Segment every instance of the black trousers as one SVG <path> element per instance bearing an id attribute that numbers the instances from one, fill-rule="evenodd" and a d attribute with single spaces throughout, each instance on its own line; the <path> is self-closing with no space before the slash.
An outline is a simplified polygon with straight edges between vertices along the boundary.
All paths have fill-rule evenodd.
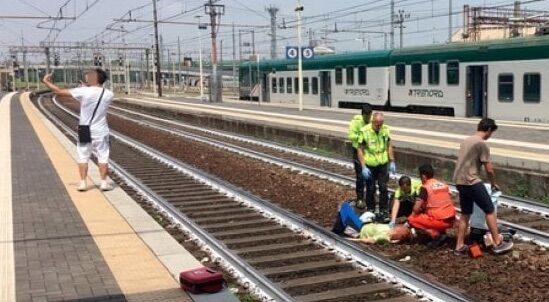
<path id="1" fill-rule="evenodd" d="M 362 168 L 360 163 L 358 159 L 357 150 L 358 149 L 353 148 L 352 147 L 354 168 L 356 176 L 356 192 L 357 200 L 364 200 L 365 181 L 362 175 Z"/>
<path id="2" fill-rule="evenodd" d="M 388 187 L 387 187 L 389 179 L 388 167 L 389 163 L 380 166 L 374 167 L 367 166 L 370 170 L 372 175 L 366 182 L 366 204 L 368 211 L 375 212 L 375 201 L 376 183 L 379 190 L 379 211 L 382 212 L 383 211 L 388 212 L 388 198 L 389 200 L 388 191 Z"/>
<path id="3" fill-rule="evenodd" d="M 404 197 L 400 200 L 400 204 L 399 209 L 397 213 L 397 218 L 404 217 L 406 218 L 412 214 L 415 201 L 410 198 L 406 197 Z M 394 198 L 394 194 L 390 197 L 389 204 L 389 209 L 392 211 L 393 206 L 395 197 Z"/>

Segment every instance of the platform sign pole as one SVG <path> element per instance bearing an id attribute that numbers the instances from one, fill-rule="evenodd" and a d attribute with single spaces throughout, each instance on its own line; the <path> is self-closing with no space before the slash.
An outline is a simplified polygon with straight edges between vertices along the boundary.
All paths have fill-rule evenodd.
<path id="1" fill-rule="evenodd" d="M 301 15 L 304 8 L 301 3 L 301 0 L 297 0 L 297 6 L 295 10 L 297 14 L 297 24 L 298 46 L 298 95 L 299 111 L 303 111 L 303 80 L 302 59 L 303 61 L 302 54 L 302 49 L 301 42 L 302 44 L 301 29 L 301 22 L 302 24 Z"/>

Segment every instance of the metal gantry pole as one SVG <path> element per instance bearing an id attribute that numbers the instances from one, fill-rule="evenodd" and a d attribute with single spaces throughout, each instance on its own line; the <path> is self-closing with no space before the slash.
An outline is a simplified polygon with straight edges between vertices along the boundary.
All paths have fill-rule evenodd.
<path id="1" fill-rule="evenodd" d="M 261 101 L 262 95 L 262 87 L 260 75 L 259 58 L 259 54 L 256 54 L 256 69 L 257 73 L 258 89 L 258 105 L 261 105 L 262 99 Z"/>
<path id="2" fill-rule="evenodd" d="M 159 38 L 158 25 L 157 6 L 156 4 L 157 0 L 153 0 L 153 4 L 154 26 L 155 48 L 155 53 L 154 57 L 156 61 L 156 82 L 158 93 L 158 97 L 162 97 L 162 90 L 161 69 L 161 65 L 159 61 L 160 57 Z"/>
<path id="3" fill-rule="evenodd" d="M 391 24 L 390 25 L 390 48 L 393 49 L 394 49 L 394 34 L 395 20 L 394 1 L 395 0 L 391 0 L 390 5 Z"/>
<path id="4" fill-rule="evenodd" d="M 295 10 L 297 13 L 297 18 L 298 52 L 298 95 L 299 111 L 303 111 L 303 78 L 302 59 L 303 61 L 302 54 L 302 46 L 301 27 L 302 23 L 301 16 L 303 9 L 304 9 L 301 3 L 301 0 L 297 0 L 297 6 Z"/>
<path id="5" fill-rule="evenodd" d="M 452 16 L 453 18 L 452 11 L 452 0 L 449 0 L 449 20 L 448 37 L 448 43 L 451 43 L 452 41 L 452 32 L 453 34 L 452 27 L 453 27 L 452 22 Z"/>
<path id="6" fill-rule="evenodd" d="M 201 33 L 201 31 L 200 33 L 201 27 L 200 20 L 201 16 L 195 16 L 198 20 L 198 32 L 199 52 L 199 65 L 200 81 L 199 85 L 200 89 L 200 99 L 203 103 L 204 99 L 204 95 L 203 78 L 203 72 L 202 53 Z"/>
<path id="7" fill-rule="evenodd" d="M 156 95 L 157 92 L 156 71 L 154 68 L 156 57 L 154 49 L 151 53 L 151 62 L 152 68 L 151 66 L 152 71 L 153 81 L 153 95 Z M 159 85 L 158 87 L 160 87 Z"/>
<path id="8" fill-rule="evenodd" d="M 180 89 L 181 83 L 181 47 L 180 38 L 178 35 L 178 63 L 177 61 L 178 67 L 178 71 L 177 82 Z"/>

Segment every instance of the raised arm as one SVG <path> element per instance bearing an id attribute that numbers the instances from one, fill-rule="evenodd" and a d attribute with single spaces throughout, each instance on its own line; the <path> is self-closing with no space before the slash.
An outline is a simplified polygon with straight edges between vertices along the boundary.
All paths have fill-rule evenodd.
<path id="1" fill-rule="evenodd" d="M 53 74 L 51 73 L 45 75 L 42 81 L 55 95 L 62 97 L 72 97 L 72 95 L 68 89 L 62 89 L 60 88 L 52 82 Z"/>

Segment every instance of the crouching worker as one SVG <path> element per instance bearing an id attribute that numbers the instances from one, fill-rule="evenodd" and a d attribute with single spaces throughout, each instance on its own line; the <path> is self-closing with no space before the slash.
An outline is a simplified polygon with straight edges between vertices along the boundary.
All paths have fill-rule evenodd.
<path id="1" fill-rule="evenodd" d="M 411 178 L 407 176 L 401 176 L 398 182 L 399 188 L 395 192 L 392 198 L 390 227 L 394 227 L 396 223 L 404 223 L 408 217 L 412 214 L 416 199 L 419 193 L 422 183 L 418 180 L 411 180 Z"/>
<path id="2" fill-rule="evenodd" d="M 419 174 L 421 179 L 422 185 L 414 206 L 412 215 L 408 216 L 408 224 L 417 230 L 421 230 L 428 234 L 432 240 L 428 245 L 430 248 L 440 247 L 446 241 L 446 230 L 453 226 L 455 219 L 455 208 L 451 198 L 449 188 L 447 184 L 435 179 L 433 167 L 429 164 L 425 164 L 419 167 Z"/>
<path id="3" fill-rule="evenodd" d="M 411 232 L 409 228 L 403 225 L 394 226 L 392 229 L 386 224 L 368 223 L 364 223 L 358 215 L 354 212 L 353 208 L 349 202 L 343 202 L 341 205 L 332 231 L 340 235 L 346 234 L 346 229 L 351 228 L 357 232 L 359 237 L 350 239 L 356 241 L 363 243 L 369 244 L 385 242 L 405 241 L 411 238 Z"/>

